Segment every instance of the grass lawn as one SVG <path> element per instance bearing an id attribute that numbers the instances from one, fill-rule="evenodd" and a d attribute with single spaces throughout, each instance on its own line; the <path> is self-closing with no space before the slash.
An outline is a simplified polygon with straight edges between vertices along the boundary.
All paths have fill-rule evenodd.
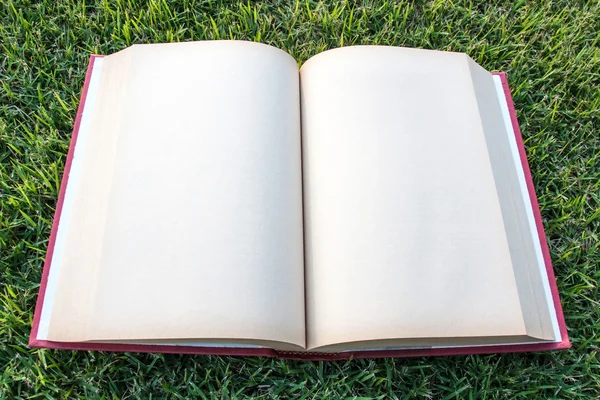
<path id="1" fill-rule="evenodd" d="M 156 1 L 119 0 L 113 1 L 3 0 L 0 4 L 0 398 L 40 397 L 45 398 L 173 398 L 196 397 L 210 398 L 275 397 L 312 398 L 459 398 L 480 399 L 528 397 L 543 398 L 600 398 L 600 300 L 598 288 L 600 281 L 600 2 L 569 1 L 507 2 L 484 3 L 440 0 L 416 5 L 387 1 L 377 2 L 311 1 L 232 4 L 206 0 Z M 466 52 L 487 69 L 507 71 L 517 109 L 538 194 L 573 348 L 567 351 L 549 353 L 355 361 L 322 363 L 281 361 L 272 359 L 46 351 L 28 349 L 27 342 L 58 190 L 89 53 L 107 54 L 137 43 L 200 40 L 204 39 L 240 39 L 264 42 L 282 48 L 302 62 L 325 49 L 356 44 L 384 44 Z"/>

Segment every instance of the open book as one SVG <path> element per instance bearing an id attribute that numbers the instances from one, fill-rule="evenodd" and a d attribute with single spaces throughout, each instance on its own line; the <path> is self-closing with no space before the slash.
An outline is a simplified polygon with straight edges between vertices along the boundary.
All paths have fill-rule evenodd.
<path id="1" fill-rule="evenodd" d="M 290 55 L 271 46 L 237 40 L 168 44 L 136 45 L 112 55 L 91 59 L 55 219 L 30 344 L 39 347 L 336 358 L 565 348 L 569 344 L 531 179 L 504 75 L 492 75 L 464 54 L 381 46 L 346 47 L 320 53 L 300 67 Z"/>

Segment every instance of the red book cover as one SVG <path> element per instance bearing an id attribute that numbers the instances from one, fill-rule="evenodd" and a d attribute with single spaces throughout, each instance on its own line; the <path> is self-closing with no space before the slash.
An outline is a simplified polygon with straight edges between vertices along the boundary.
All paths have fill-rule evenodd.
<path id="1" fill-rule="evenodd" d="M 259 356 L 309 360 L 342 360 L 354 358 L 371 358 L 433 356 L 543 351 L 570 348 L 570 344 L 550 256 L 539 207 L 513 102 L 505 72 L 493 73 L 500 77 L 503 87 L 525 177 L 542 251 L 561 337 L 561 342 L 527 344 L 471 346 L 440 348 L 424 348 L 389 350 L 376 350 L 334 353 L 308 352 L 290 352 L 264 348 L 208 347 L 165 345 L 120 344 L 81 342 L 57 342 L 37 339 L 40 321 L 56 238 L 67 185 L 82 116 L 94 65 L 94 60 L 103 56 L 91 55 L 81 96 L 59 193 L 39 290 L 29 342 L 29 347 L 70 350 L 85 350 L 131 352 L 140 352 L 245 356 Z"/>

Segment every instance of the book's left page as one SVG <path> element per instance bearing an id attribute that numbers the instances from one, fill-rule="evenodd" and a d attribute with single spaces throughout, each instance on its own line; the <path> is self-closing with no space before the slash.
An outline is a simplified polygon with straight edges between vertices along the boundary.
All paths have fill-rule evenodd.
<path id="1" fill-rule="evenodd" d="M 268 46 L 248 42 L 220 41 L 135 46 L 96 61 L 60 217 L 37 339 L 64 342 L 87 341 L 261 345 L 285 349 L 305 347 L 299 79 L 296 61 L 284 52 Z"/>

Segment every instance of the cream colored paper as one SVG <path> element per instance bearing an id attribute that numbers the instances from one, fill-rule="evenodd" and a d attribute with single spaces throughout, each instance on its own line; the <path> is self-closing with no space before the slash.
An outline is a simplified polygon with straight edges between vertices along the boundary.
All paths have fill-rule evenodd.
<path id="1" fill-rule="evenodd" d="M 44 310 L 44 340 L 231 346 L 264 346 L 290 350 L 308 348 L 326 351 L 405 346 L 497 344 L 557 339 L 545 288 L 547 277 L 540 272 L 519 181 L 492 76 L 462 54 L 387 47 L 361 46 L 330 51 L 312 58 L 301 70 L 301 100 L 296 61 L 277 49 L 254 43 L 222 41 L 136 46 L 105 58 L 94 110 L 86 110 L 91 120 L 85 145 L 76 149 L 78 183 L 68 186 L 75 199 L 58 231 L 63 233 L 59 269 L 51 310 Z M 302 184 L 304 188 L 304 223 L 306 271 L 303 264 Z M 303 168 L 300 159 L 300 102 L 302 106 Z M 306 273 L 306 316 L 304 287 Z"/>
<path id="2" fill-rule="evenodd" d="M 523 315 L 528 335 L 545 340 L 553 340 L 561 337 L 555 332 L 552 314 L 556 315 L 551 303 L 551 295 L 544 287 L 548 280 L 544 267 L 541 274 L 539 264 L 544 263 L 542 255 L 536 256 L 536 247 L 539 247 L 539 239 L 535 227 L 533 236 L 530 227 L 534 215 L 528 216 L 528 209 L 531 214 L 531 206 L 526 186 L 519 183 L 519 174 L 523 174 L 520 160 L 516 160 L 516 169 L 511 144 L 510 135 L 515 136 L 511 128 L 509 133 L 503 119 L 503 114 L 492 75 L 469 58 L 469 65 L 491 163 L 508 242 Z"/>
<path id="3" fill-rule="evenodd" d="M 263 45 L 245 42 L 198 42 L 181 44 L 135 46 L 104 59 L 102 82 L 103 88 L 94 111 L 95 123 L 85 150 L 84 184 L 80 187 L 71 222 L 47 339 L 65 341 L 95 340 L 196 339 L 246 339 L 285 342 L 300 346 L 305 345 L 299 90 L 296 61 L 282 51 Z"/>
<path id="4" fill-rule="evenodd" d="M 80 119 L 80 125 L 78 129 L 77 144 L 74 150 L 68 181 L 68 185 L 64 195 L 61 214 L 58 219 L 59 224 L 53 249 L 51 263 L 52 267 L 49 271 L 45 288 L 43 305 L 39 321 L 37 336 L 37 340 L 47 340 L 48 331 L 56 292 L 57 282 L 60 272 L 65 245 L 66 232 L 71 223 L 73 204 L 78 201 L 76 194 L 80 186 L 85 184 L 81 178 L 84 161 L 81 156 L 89 139 L 89 134 L 91 123 L 91 109 L 93 109 L 99 88 L 100 78 L 102 71 L 103 58 L 94 58 L 87 93 L 86 99 Z"/>
<path id="5" fill-rule="evenodd" d="M 407 338 L 444 338 L 500 336 L 520 336 L 526 333 L 500 208 L 467 58 L 462 54 L 386 47 L 350 47 L 323 53 L 307 62 L 301 69 L 305 226 L 308 346 L 315 347 L 345 342 Z"/>

